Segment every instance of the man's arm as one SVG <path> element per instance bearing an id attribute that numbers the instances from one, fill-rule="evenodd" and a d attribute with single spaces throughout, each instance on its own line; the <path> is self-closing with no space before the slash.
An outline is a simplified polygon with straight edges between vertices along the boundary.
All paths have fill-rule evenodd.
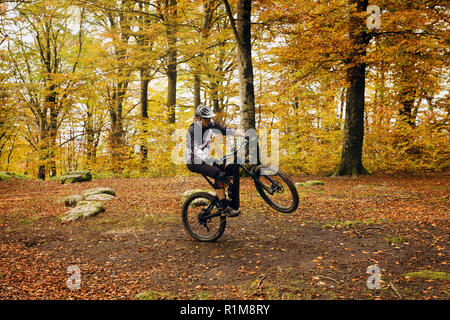
<path id="1" fill-rule="evenodd" d="M 214 121 L 215 122 L 212 122 L 211 128 L 217 129 L 224 135 L 230 135 L 242 137 L 245 137 L 245 135 L 241 130 L 237 129 L 230 128 L 223 126 L 218 123 Z"/>

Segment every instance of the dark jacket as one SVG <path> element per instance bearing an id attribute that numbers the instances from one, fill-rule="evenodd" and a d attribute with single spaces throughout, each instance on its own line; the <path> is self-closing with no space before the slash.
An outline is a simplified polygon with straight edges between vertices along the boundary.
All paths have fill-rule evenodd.
<path id="1" fill-rule="evenodd" d="M 185 159 L 187 164 L 198 164 L 202 163 L 213 164 L 214 159 L 209 156 L 209 152 L 211 139 L 214 134 L 230 135 L 234 135 L 235 130 L 230 128 L 225 127 L 211 120 L 211 121 L 208 127 L 204 128 L 202 126 L 198 121 L 194 121 L 189 127 L 187 132 L 186 139 Z"/>

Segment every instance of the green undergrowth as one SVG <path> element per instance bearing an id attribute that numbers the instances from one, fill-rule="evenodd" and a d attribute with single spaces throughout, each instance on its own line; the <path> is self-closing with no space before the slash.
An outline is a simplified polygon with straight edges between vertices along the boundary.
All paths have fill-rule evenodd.
<path id="1" fill-rule="evenodd" d="M 378 218 L 369 218 L 367 219 L 346 220 L 334 220 L 325 224 L 320 225 L 323 229 L 332 228 L 341 228 L 353 226 L 358 225 L 373 225 L 386 222 L 388 221 L 386 219 Z"/>
<path id="2" fill-rule="evenodd" d="M 428 270 L 420 270 L 422 271 L 412 272 L 405 274 L 405 277 L 413 278 L 417 278 L 429 280 L 450 280 L 450 273 Z"/>
<path id="3" fill-rule="evenodd" d="M 135 297 L 136 300 L 172 300 L 177 298 L 178 297 L 169 292 L 161 292 L 149 290 L 144 292 L 138 293 Z"/>
<path id="4" fill-rule="evenodd" d="M 27 176 L 23 174 L 10 172 L 0 172 L 0 181 L 4 181 L 10 179 L 10 178 L 14 178 L 23 180 L 27 180 L 31 179 Z"/>

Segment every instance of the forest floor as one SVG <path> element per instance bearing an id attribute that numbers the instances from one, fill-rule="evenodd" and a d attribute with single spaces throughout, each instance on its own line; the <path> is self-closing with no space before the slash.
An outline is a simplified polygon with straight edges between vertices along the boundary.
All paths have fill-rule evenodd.
<path id="1" fill-rule="evenodd" d="M 450 299 L 449 177 L 443 174 L 417 176 L 376 175 L 358 178 L 291 177 L 295 182 L 316 179 L 324 181 L 323 186 L 298 187 L 300 202 L 297 211 L 288 215 L 274 211 L 257 194 L 251 180 L 242 180 L 241 216 L 227 220 L 227 228 L 223 236 L 215 243 L 201 243 L 194 240 L 185 232 L 181 219 L 181 195 L 188 189 L 209 187 L 202 177 L 169 178 L 95 179 L 90 182 L 62 185 L 56 181 L 43 181 L 10 179 L 0 183 L 0 299 L 133 299 L 141 292 L 148 299 L 390 299 Z M 106 211 L 96 216 L 67 223 L 60 222 L 56 217 L 69 210 L 57 199 L 89 188 L 102 186 L 114 188 L 118 198 L 105 203 Z M 82 288 L 71 291 L 66 284 L 71 275 L 69 266 L 79 266 Z M 380 289 L 369 289 L 366 281 L 371 276 L 367 271 L 371 265 L 380 268 Z"/>

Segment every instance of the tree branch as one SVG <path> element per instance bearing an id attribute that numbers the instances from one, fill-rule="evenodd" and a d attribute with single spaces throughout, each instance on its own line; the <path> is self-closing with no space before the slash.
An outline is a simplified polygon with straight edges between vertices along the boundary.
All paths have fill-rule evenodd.
<path id="1" fill-rule="evenodd" d="M 231 25 L 235 39 L 237 43 L 238 51 L 241 57 L 242 57 L 243 47 L 243 42 L 237 30 L 236 24 L 232 14 L 230 6 L 227 0 L 223 0 L 228 16 L 230 20 Z"/>

